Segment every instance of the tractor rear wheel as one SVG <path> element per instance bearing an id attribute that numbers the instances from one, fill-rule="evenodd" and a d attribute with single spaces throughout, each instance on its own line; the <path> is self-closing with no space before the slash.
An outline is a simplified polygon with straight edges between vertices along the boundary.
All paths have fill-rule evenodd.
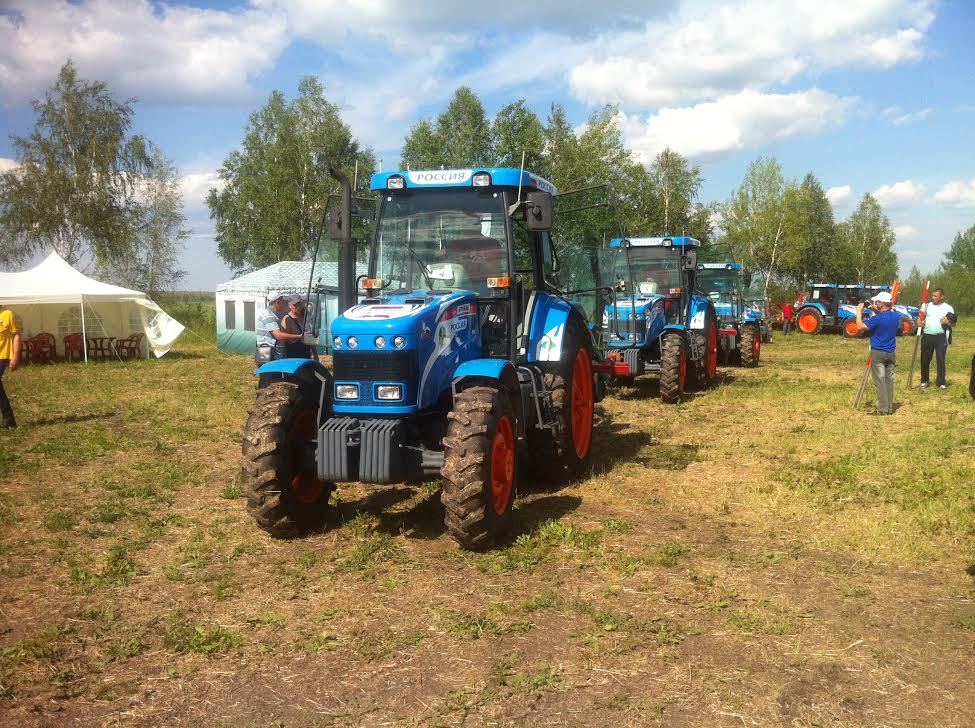
<path id="1" fill-rule="evenodd" d="M 760 357 L 761 345 L 761 338 L 755 326 L 743 326 L 740 331 L 739 348 L 739 357 L 742 366 L 749 367 L 754 367 L 758 365 Z"/>
<path id="2" fill-rule="evenodd" d="M 909 336 L 915 333 L 916 329 L 911 318 L 907 316 L 902 316 L 898 333 L 898 335 Z"/>
<path id="3" fill-rule="evenodd" d="M 334 484 L 319 480 L 316 473 L 304 469 L 306 451 L 316 437 L 318 421 L 318 401 L 303 395 L 298 385 L 291 382 L 277 381 L 257 390 L 256 400 L 243 431 L 241 469 L 241 484 L 247 499 L 247 508 L 259 526 L 273 536 L 283 538 L 297 536 L 322 525 Z"/>
<path id="4" fill-rule="evenodd" d="M 457 395 L 453 409 L 449 412 L 443 465 L 441 471 L 444 481 L 441 499 L 445 509 L 445 523 L 452 536 L 466 550 L 483 550 L 489 547 L 510 528 L 517 475 L 518 458 L 514 416 L 510 400 L 505 392 L 495 387 L 478 386 L 465 389 Z"/>
<path id="5" fill-rule="evenodd" d="M 703 333 L 694 333 L 699 350 L 703 352 L 701 359 L 697 360 L 692 370 L 692 383 L 695 389 L 707 389 L 713 386 L 716 378 L 719 346 L 716 316 L 709 307 L 705 317 L 705 324 Z"/>
<path id="6" fill-rule="evenodd" d="M 841 331 L 844 337 L 849 338 L 856 338 L 859 334 L 859 330 L 855 318 L 847 318 L 841 325 Z"/>
<path id="7" fill-rule="evenodd" d="M 589 463 L 594 422 L 595 390 L 591 356 L 580 330 L 569 331 L 564 339 L 562 358 L 558 369 L 544 373 L 544 386 L 550 394 L 552 410 L 557 420 L 557 432 L 532 428 L 529 432 L 529 446 L 532 456 L 529 461 L 534 479 L 561 485 L 580 476 Z"/>
<path id="8" fill-rule="evenodd" d="M 823 325 L 823 318 L 821 313 L 814 308 L 807 308 L 800 311 L 796 317 L 796 326 L 801 333 L 810 334 L 819 334 Z"/>
<path id="9" fill-rule="evenodd" d="M 687 346 L 683 335 L 673 330 L 663 335 L 661 346 L 660 373 L 659 377 L 661 398 L 663 402 L 671 404 L 679 402 L 685 390 L 687 375 Z"/>

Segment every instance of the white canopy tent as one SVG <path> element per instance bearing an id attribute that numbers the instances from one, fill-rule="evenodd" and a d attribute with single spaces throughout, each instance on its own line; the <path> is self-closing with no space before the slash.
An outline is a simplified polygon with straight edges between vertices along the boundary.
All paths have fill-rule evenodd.
<path id="1" fill-rule="evenodd" d="M 53 333 L 61 346 L 65 335 L 81 333 L 86 340 L 90 336 L 108 336 L 123 338 L 135 333 L 144 333 L 150 351 L 158 358 L 167 353 L 184 329 L 183 325 L 169 316 L 144 293 L 100 282 L 76 270 L 53 251 L 48 257 L 34 268 L 20 272 L 0 272 L 0 305 L 10 307 L 20 320 L 24 335 L 28 337 L 42 332 Z M 87 346 L 84 354 L 87 361 Z"/>

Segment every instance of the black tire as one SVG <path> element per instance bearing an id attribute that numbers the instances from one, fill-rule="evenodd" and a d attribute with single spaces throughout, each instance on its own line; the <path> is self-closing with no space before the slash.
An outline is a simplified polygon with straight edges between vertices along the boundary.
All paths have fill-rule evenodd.
<path id="1" fill-rule="evenodd" d="M 275 537 L 284 538 L 298 536 L 322 525 L 334 484 L 319 481 L 314 473 L 303 473 L 301 469 L 308 440 L 314 438 L 318 422 L 318 402 L 311 397 L 303 395 L 298 384 L 278 381 L 259 389 L 243 432 L 241 482 L 247 501 L 247 508 L 259 526 Z"/>
<path id="2" fill-rule="evenodd" d="M 701 358 L 695 362 L 691 370 L 690 385 L 697 390 L 703 390 L 712 387 L 717 377 L 717 367 L 719 344 L 717 318 L 713 308 L 709 307 L 705 317 L 705 323 L 703 332 L 694 332 L 698 349 L 703 353 Z M 709 344 L 709 333 L 712 339 Z M 709 362 L 709 353 L 712 358 Z"/>
<path id="3" fill-rule="evenodd" d="M 510 529 L 512 518 L 512 508 L 517 482 L 518 467 L 516 425 L 510 400 L 505 392 L 493 387 L 480 386 L 466 389 L 457 395 L 453 408 L 448 414 L 447 434 L 444 439 L 445 453 L 441 473 L 444 483 L 441 499 L 445 509 L 445 525 L 461 547 L 471 550 L 485 550 Z M 510 453 L 502 453 L 504 464 L 501 471 L 496 471 L 498 464 L 494 455 L 499 440 L 508 442 Z M 507 494 L 495 486 L 499 477 L 509 483 Z"/>
<path id="4" fill-rule="evenodd" d="M 551 404 L 558 422 L 558 433 L 530 428 L 529 433 L 529 446 L 532 456 L 529 462 L 533 479 L 546 483 L 562 484 L 578 478 L 589 465 L 594 417 L 595 388 L 590 386 L 589 414 L 580 421 L 578 449 L 572 411 L 577 361 L 585 360 L 585 366 L 590 369 L 585 377 L 593 383 L 589 350 L 584 344 L 583 334 L 574 328 L 566 335 L 561 362 L 556 370 L 545 372 L 543 379 L 546 388 L 551 394 Z"/>
<path id="5" fill-rule="evenodd" d="M 761 338 L 755 326 L 741 326 L 738 346 L 739 360 L 742 366 L 749 367 L 754 367 L 758 365 L 760 357 L 761 343 Z"/>
<path id="6" fill-rule="evenodd" d="M 823 326 L 823 316 L 817 309 L 809 307 L 802 309 L 796 313 L 795 320 L 795 329 L 802 333 L 814 335 L 821 333 Z"/>
<path id="7" fill-rule="evenodd" d="M 661 399 L 665 403 L 671 404 L 679 402 L 685 391 L 687 368 L 687 349 L 685 340 L 683 335 L 672 330 L 663 335 L 661 345 L 660 373 L 659 378 Z"/>

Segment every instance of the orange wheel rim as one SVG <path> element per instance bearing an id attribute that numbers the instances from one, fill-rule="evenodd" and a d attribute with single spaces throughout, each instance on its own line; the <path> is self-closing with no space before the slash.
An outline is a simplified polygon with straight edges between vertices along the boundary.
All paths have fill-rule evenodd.
<path id="1" fill-rule="evenodd" d="M 593 391 L 592 368 L 588 353 L 585 349 L 580 349 L 577 354 L 574 367 L 571 400 L 572 438 L 576 455 L 581 459 L 585 457 L 589 450 L 592 433 L 594 403 L 593 398 Z"/>
<path id="2" fill-rule="evenodd" d="M 905 334 L 909 334 L 910 333 L 911 325 L 909 321 L 905 319 L 902 323 L 902 329 Z"/>
<path id="3" fill-rule="evenodd" d="M 301 466 L 301 460 L 304 450 L 304 444 L 315 434 L 317 423 L 317 409 L 304 409 L 295 419 L 290 430 L 290 437 L 294 447 L 294 456 L 297 468 Z M 325 487 L 325 483 L 317 478 L 316 474 L 309 472 L 299 472 L 292 477 L 291 486 L 296 500 L 303 504 L 312 504 L 320 498 Z"/>
<path id="4" fill-rule="evenodd" d="M 845 324 L 847 334 L 850 336 L 854 336 L 858 333 L 858 328 L 856 322 L 851 320 Z"/>
<path id="5" fill-rule="evenodd" d="M 687 359 L 686 350 L 682 346 L 680 354 L 679 373 L 678 389 L 679 393 L 683 393 L 685 389 L 687 364 Z"/>
<path id="6" fill-rule="evenodd" d="M 713 379 L 716 373 L 718 354 L 718 347 L 717 326 L 713 321 L 708 333 L 707 374 L 709 379 Z"/>
<path id="7" fill-rule="evenodd" d="M 753 362 L 758 363 L 760 355 L 761 345 L 761 341 L 759 336 L 755 335 L 752 340 Z"/>
<path id="8" fill-rule="evenodd" d="M 807 313 L 800 316 L 798 323 L 800 330 L 806 333 L 812 333 L 816 328 L 817 320 L 815 314 Z"/>
<path id="9" fill-rule="evenodd" d="M 491 494 L 493 508 L 498 515 L 502 515 L 508 508 L 512 496 L 515 464 L 515 445 L 512 425 L 507 417 L 503 416 L 499 421 L 496 429 L 491 452 Z"/>

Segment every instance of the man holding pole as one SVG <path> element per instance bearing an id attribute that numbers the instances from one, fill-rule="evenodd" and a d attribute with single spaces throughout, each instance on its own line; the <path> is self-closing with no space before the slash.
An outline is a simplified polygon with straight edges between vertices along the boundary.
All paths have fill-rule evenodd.
<path id="1" fill-rule="evenodd" d="M 929 386 L 929 372 L 932 355 L 936 355 L 937 361 L 937 386 L 943 390 L 947 388 L 945 359 L 948 342 L 948 336 L 954 311 L 953 307 L 944 301 L 944 291 L 940 288 L 935 288 L 931 295 L 932 301 L 926 306 L 921 346 L 921 362 L 920 387 L 926 390 Z"/>
<path id="2" fill-rule="evenodd" d="M 858 331 L 870 331 L 871 361 L 871 371 L 877 394 L 877 415 L 893 415 L 894 393 L 894 376 L 896 341 L 896 337 L 901 324 L 900 314 L 892 310 L 893 300 L 891 293 L 884 291 L 871 298 L 871 303 L 875 314 L 865 322 L 863 318 L 864 302 L 859 303 L 856 310 L 856 320 Z"/>

